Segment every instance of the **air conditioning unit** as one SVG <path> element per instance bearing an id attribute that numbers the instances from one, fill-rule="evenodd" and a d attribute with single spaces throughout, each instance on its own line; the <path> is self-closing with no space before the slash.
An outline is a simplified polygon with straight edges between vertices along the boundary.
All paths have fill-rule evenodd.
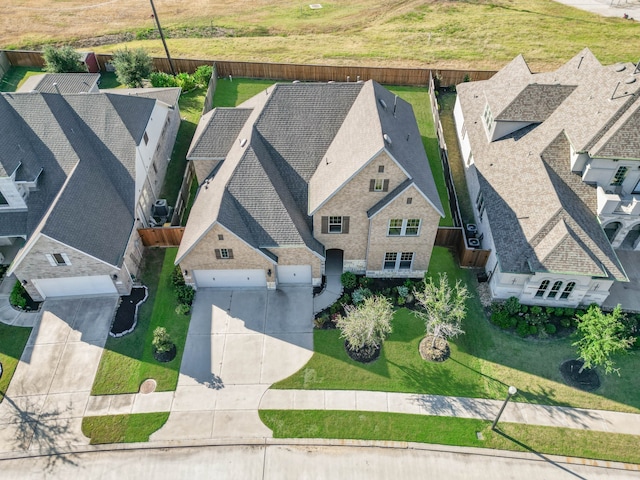
<path id="1" fill-rule="evenodd" d="M 466 231 L 469 233 L 473 233 L 473 234 L 477 233 L 478 229 L 476 224 L 475 224 L 469 223 L 471 224 L 466 224 Z"/>
<path id="2" fill-rule="evenodd" d="M 475 238 L 468 238 L 468 246 L 471 248 L 479 248 L 480 246 L 480 240 Z"/>

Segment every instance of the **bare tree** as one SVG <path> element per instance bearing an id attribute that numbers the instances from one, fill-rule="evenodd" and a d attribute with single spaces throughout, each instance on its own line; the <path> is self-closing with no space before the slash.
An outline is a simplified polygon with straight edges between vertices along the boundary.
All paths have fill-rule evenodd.
<path id="1" fill-rule="evenodd" d="M 463 333 L 461 325 L 466 313 L 465 301 L 469 296 L 467 289 L 460 280 L 456 281 L 455 286 L 451 287 L 446 273 L 440 273 L 438 282 L 434 282 L 432 278 L 424 281 L 422 290 L 414 289 L 414 296 L 421 309 L 415 314 L 424 321 L 427 336 L 432 336 L 432 348 L 434 348 L 438 337 L 447 340 Z"/>

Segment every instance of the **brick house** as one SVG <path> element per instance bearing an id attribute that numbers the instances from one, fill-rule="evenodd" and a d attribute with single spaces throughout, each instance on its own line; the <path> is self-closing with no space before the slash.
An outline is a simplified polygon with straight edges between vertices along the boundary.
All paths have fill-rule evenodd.
<path id="1" fill-rule="evenodd" d="M 235 108 L 216 108 L 202 117 L 187 156 L 193 166 L 200 185 L 176 259 L 189 283 L 197 287 L 265 286 L 274 289 L 280 284 L 321 284 L 326 258 L 331 251 L 342 263 L 342 270 L 377 277 L 422 277 L 427 270 L 439 221 L 444 214 L 411 105 L 373 81 L 362 83 L 312 83 L 276 84 Z"/>
<path id="2" fill-rule="evenodd" d="M 34 300 L 69 295 L 128 294 L 140 264 L 142 249 L 137 227 L 147 226 L 151 206 L 159 194 L 180 122 L 178 103 L 180 89 L 140 89 L 62 94 L 33 91 L 28 93 L 3 93 L 0 97 L 0 260 L 10 266 L 8 273 L 17 276 Z"/>
<path id="3" fill-rule="evenodd" d="M 493 250 L 486 265 L 493 297 L 500 300 L 514 295 L 526 303 L 553 306 L 573 306 L 592 303 L 603 304 L 614 282 L 627 282 L 628 278 L 614 248 L 640 250 L 640 70 L 631 63 L 604 66 L 586 49 L 553 72 L 532 74 L 522 56 L 517 57 L 489 80 L 460 84 L 454 115 L 471 200 L 475 203 L 475 218 L 484 248 Z"/>

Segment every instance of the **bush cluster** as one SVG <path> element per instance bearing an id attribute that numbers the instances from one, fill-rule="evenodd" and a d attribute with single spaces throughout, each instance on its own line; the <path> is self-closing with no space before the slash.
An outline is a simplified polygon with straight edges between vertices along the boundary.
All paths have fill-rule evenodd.
<path id="1" fill-rule="evenodd" d="M 15 307 L 22 309 L 26 308 L 27 300 L 27 296 L 26 298 L 27 293 L 22 285 L 20 281 L 16 281 L 12 290 L 10 294 L 10 304 Z"/>
<path id="2" fill-rule="evenodd" d="M 355 288 L 357 284 L 357 282 L 356 275 L 352 272 L 345 272 L 341 274 L 341 280 L 342 286 L 346 289 L 351 290 Z"/>
<path id="3" fill-rule="evenodd" d="M 207 86 L 212 73 L 212 67 L 208 65 L 204 65 L 197 68 L 193 75 L 186 73 L 180 73 L 175 76 L 162 72 L 153 72 L 150 76 L 150 80 L 153 87 L 178 87 L 182 88 L 183 92 L 187 92 L 199 86 Z"/>
<path id="4" fill-rule="evenodd" d="M 510 330 L 514 329 L 519 336 L 524 337 L 535 335 L 546 336 L 556 334 L 558 329 L 556 323 L 563 328 L 568 328 L 576 325 L 576 313 L 584 310 L 579 310 L 569 307 L 552 307 L 530 306 L 520 304 L 518 297 L 511 297 L 502 303 L 494 302 L 491 309 L 490 321 L 497 326 L 506 330 Z"/>
<path id="5" fill-rule="evenodd" d="M 195 291 L 192 286 L 186 285 L 182 273 L 180 266 L 177 264 L 171 274 L 171 283 L 173 284 L 179 305 L 176 309 L 176 313 L 181 314 L 186 314 L 190 311 L 195 295 Z"/>

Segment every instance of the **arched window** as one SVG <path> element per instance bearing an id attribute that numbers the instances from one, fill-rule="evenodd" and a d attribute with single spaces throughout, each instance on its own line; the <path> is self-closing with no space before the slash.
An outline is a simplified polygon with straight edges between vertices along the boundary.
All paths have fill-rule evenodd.
<path id="1" fill-rule="evenodd" d="M 573 290 L 576 284 L 575 282 L 569 282 L 562 293 L 560 298 L 563 299 L 567 299 Z"/>
<path id="2" fill-rule="evenodd" d="M 535 295 L 537 297 L 543 297 L 543 296 L 547 289 L 549 285 L 550 281 L 548 280 L 543 280 L 540 285 Z"/>
<path id="3" fill-rule="evenodd" d="M 560 290 L 562 285 L 562 281 L 555 281 L 547 297 L 548 298 L 555 298 Z"/>

